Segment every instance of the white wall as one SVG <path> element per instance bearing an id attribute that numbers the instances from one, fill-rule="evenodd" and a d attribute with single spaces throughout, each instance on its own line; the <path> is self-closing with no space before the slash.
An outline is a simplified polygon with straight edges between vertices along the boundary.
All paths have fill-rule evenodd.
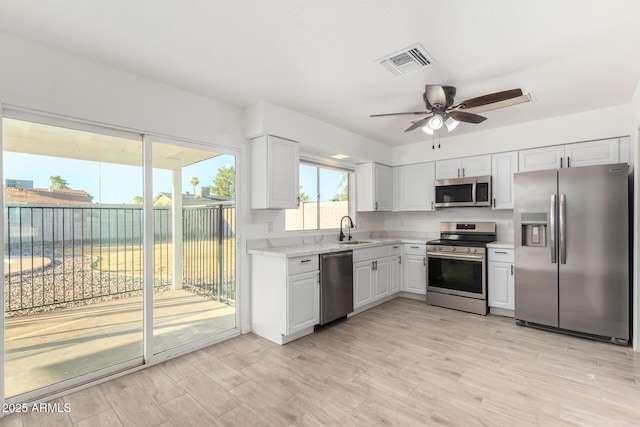
<path id="1" fill-rule="evenodd" d="M 640 253 L 639 249 L 640 229 L 639 217 L 640 197 L 639 180 L 638 173 L 634 173 L 634 218 L 633 222 L 634 226 L 633 261 L 633 293 L 634 297 L 633 306 L 634 329 L 633 334 L 633 346 L 636 351 L 640 351 L 640 313 L 640 287 L 638 277 L 638 268 Z M 630 142 L 632 154 L 635 164 L 640 164 L 640 81 L 634 93 L 631 104 L 631 111 Z"/>
<path id="2" fill-rule="evenodd" d="M 630 123 L 630 105 L 624 105 L 525 123 L 466 134 L 455 135 L 441 139 L 441 148 L 433 150 L 431 142 L 427 140 L 423 142 L 393 148 L 393 165 L 399 165 L 489 153 L 517 150 L 527 148 L 561 144 L 629 135 Z"/>

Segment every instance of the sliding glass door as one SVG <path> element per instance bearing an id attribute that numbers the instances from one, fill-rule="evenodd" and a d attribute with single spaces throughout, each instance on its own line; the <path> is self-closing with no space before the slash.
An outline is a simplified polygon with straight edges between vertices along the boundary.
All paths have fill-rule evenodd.
<path id="1" fill-rule="evenodd" d="M 176 141 L 168 141 L 102 127 L 16 112 L 2 119 L 4 271 L 4 398 L 23 401 L 145 363 L 158 360 L 215 341 L 221 334 L 236 329 L 236 265 L 235 156 Z"/>
<path id="2" fill-rule="evenodd" d="M 142 302 L 142 271 L 139 263 L 142 247 L 141 206 L 133 203 L 134 196 L 142 192 L 142 142 L 140 136 L 115 133 L 107 134 L 30 121 L 5 118 L 3 124 L 5 336 L 5 397 L 12 397 L 110 368 L 141 362 L 143 346 Z"/>

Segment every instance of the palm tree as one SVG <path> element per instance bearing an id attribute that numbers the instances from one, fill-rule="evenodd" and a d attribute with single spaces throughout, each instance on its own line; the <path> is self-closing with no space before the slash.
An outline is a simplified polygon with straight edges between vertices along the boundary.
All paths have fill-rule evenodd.
<path id="1" fill-rule="evenodd" d="M 196 188 L 199 183 L 199 179 L 196 177 L 192 177 L 190 181 L 190 183 L 193 187 L 193 193 L 195 196 L 196 192 Z"/>
<path id="2" fill-rule="evenodd" d="M 59 175 L 54 175 L 56 176 L 51 176 L 49 177 L 51 185 L 52 188 L 58 190 L 69 189 L 68 182 Z"/>

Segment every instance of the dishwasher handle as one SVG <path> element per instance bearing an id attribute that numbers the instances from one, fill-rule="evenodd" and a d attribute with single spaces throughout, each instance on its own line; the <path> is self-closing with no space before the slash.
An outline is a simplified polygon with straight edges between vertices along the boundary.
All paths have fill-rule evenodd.
<path id="1" fill-rule="evenodd" d="M 352 256 L 353 252 L 354 251 L 342 251 L 344 252 L 339 252 L 323 254 L 320 256 L 323 258 L 332 258 L 343 257 Z"/>

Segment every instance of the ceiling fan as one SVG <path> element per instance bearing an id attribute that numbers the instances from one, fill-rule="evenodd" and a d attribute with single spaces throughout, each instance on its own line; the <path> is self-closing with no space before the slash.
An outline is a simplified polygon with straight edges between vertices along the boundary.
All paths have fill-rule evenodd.
<path id="1" fill-rule="evenodd" d="M 426 111 L 379 114 L 369 115 L 375 117 L 399 115 L 425 115 L 427 116 L 414 122 L 405 132 L 411 131 L 421 127 L 424 132 L 432 135 L 434 131 L 440 129 L 444 124 L 450 132 L 461 122 L 477 124 L 483 122 L 487 118 L 474 113 L 502 107 L 513 104 L 502 105 L 498 103 L 522 97 L 527 99 L 512 103 L 527 102 L 531 99 L 527 95 L 523 97 L 522 89 L 513 89 L 489 94 L 469 99 L 455 104 L 456 87 L 450 86 L 426 85 L 423 97 L 426 107 Z M 474 112 L 464 111 L 474 108 Z"/>

